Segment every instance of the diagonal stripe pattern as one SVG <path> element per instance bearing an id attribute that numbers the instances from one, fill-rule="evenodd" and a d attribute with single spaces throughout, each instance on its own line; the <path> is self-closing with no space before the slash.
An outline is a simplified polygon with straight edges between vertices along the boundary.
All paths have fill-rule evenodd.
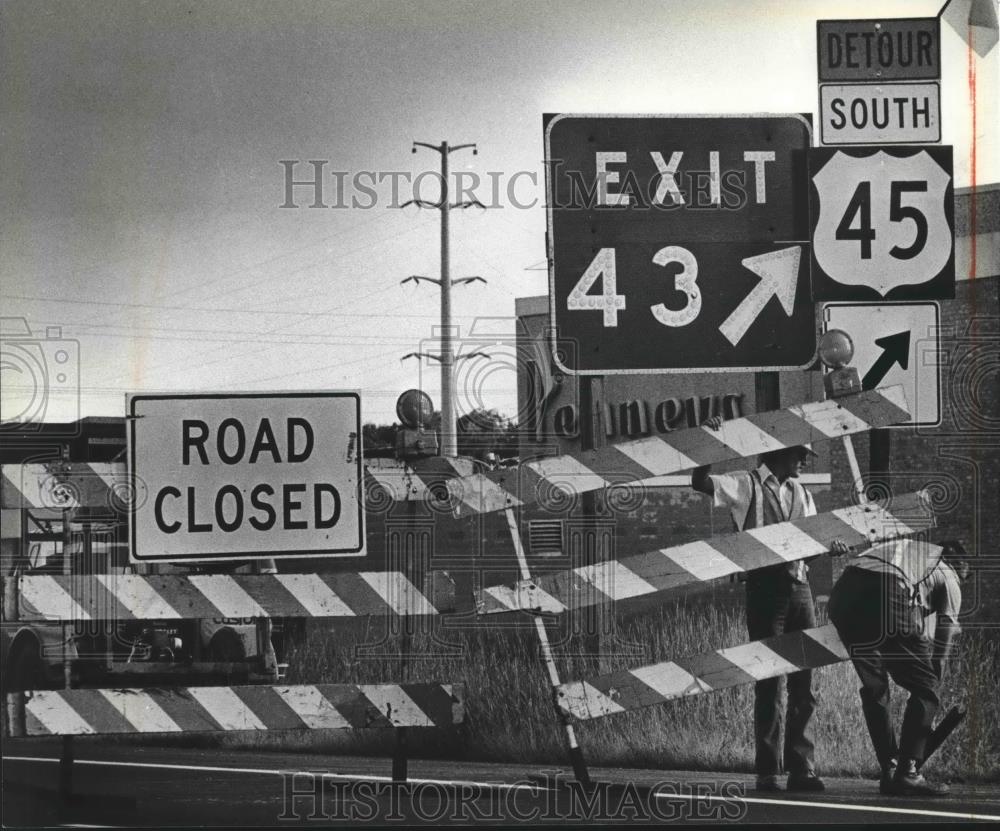
<path id="1" fill-rule="evenodd" d="M 577 494 L 661 475 L 668 475 L 704 465 L 751 457 L 767 451 L 812 442 L 821 441 L 900 423 L 910 417 L 902 386 L 896 385 L 824 401 L 813 402 L 727 421 L 716 431 L 701 427 L 641 438 L 593 450 L 527 462 L 517 468 L 465 475 L 449 475 L 449 460 L 437 460 L 432 471 L 417 467 L 367 469 L 367 485 L 374 483 L 384 489 L 383 500 L 429 499 L 451 508 L 457 515 L 487 513 L 540 502 L 542 506 L 565 508 Z"/>
<path id="2" fill-rule="evenodd" d="M 777 636 L 703 654 L 563 684 L 557 688 L 557 705 L 564 714 L 573 720 L 582 721 L 654 705 L 666 701 L 779 676 L 803 669 L 810 669 L 845 661 L 850 657 L 832 625 Z"/>
<path id="3" fill-rule="evenodd" d="M 145 487 L 140 481 L 131 481 L 124 463 L 93 463 L 53 461 L 44 463 L 6 464 L 0 467 L 0 507 L 22 509 L 95 509 L 102 512 L 126 514 L 133 500 L 145 498 Z"/>
<path id="4" fill-rule="evenodd" d="M 196 618 L 404 616 L 434 615 L 454 609 L 455 582 L 441 571 L 427 574 L 427 595 L 401 572 L 360 572 L 354 573 L 265 575 L 67 575 L 23 575 L 17 578 L 19 619 L 27 621 L 191 619 Z"/>
<path id="5" fill-rule="evenodd" d="M 325 684 L 290 686 L 200 687 L 165 689 L 77 689 L 8 694 L 9 707 L 24 703 L 23 734 L 19 717 L 10 720 L 11 736 L 24 736 L 185 732 L 221 732 L 251 730 L 330 729 L 381 727 L 446 727 L 464 721 L 464 686 L 460 684 L 417 683 L 413 684 Z"/>
<path id="6" fill-rule="evenodd" d="M 852 546 L 883 541 L 920 532 L 934 526 L 934 516 L 924 491 L 893 498 L 887 506 L 871 503 L 844 508 L 827 513 L 630 556 L 505 585 L 483 588 L 476 597 L 479 615 L 521 610 L 558 613 L 571 609 L 617 601 L 674 589 L 688 584 L 826 554 L 832 541 L 838 538 Z"/>
<path id="7" fill-rule="evenodd" d="M 365 464 L 365 483 L 366 501 L 370 507 L 383 501 L 422 501 L 447 500 L 447 481 L 454 478 L 469 477 L 475 474 L 476 465 L 472 459 L 464 457 L 447 457 L 437 456 L 413 460 L 407 463 L 390 460 L 373 459 Z M 378 488 L 385 489 L 378 493 Z"/>

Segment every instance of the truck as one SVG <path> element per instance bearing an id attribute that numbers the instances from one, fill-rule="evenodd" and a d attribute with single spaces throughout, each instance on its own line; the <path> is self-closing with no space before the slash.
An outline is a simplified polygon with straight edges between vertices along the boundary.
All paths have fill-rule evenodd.
<path id="1" fill-rule="evenodd" d="M 4 691 L 29 690 L 75 686 L 126 686 L 130 685 L 272 683 L 282 680 L 285 664 L 279 663 L 272 638 L 274 621 L 262 618 L 219 618 L 147 621 L 117 618 L 113 609 L 89 619 L 33 621 L 24 606 L 31 601 L 19 595 L 19 578 L 30 575 L 61 575 L 73 581 L 73 591 L 102 593 L 96 574 L 106 581 L 125 574 L 264 573 L 271 570 L 267 562 L 223 563 L 210 566 L 132 563 L 128 551 L 129 496 L 124 475 L 125 432 L 123 419 L 88 419 L 60 432 L 74 437 L 70 442 L 35 433 L 21 441 L 7 432 L 0 455 L 0 571 L 3 581 L 0 659 Z"/>

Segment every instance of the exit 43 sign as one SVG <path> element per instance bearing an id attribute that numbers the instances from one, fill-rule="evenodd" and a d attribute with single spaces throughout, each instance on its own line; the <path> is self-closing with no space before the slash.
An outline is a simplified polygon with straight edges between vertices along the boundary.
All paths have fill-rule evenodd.
<path id="1" fill-rule="evenodd" d="M 561 115 L 550 117 L 545 130 L 547 176 L 551 318 L 558 342 L 574 341 L 572 356 L 554 349 L 556 362 L 565 372 L 587 374 L 794 369 L 812 364 L 815 347 L 814 311 L 809 292 L 808 189 L 806 154 L 812 138 L 809 122 L 800 115 L 691 116 Z"/>
<path id="2" fill-rule="evenodd" d="M 954 245 L 954 201 L 952 179 L 952 148 L 947 146 L 915 146 L 909 147 L 819 148 L 810 150 L 813 298 L 819 300 L 875 301 L 888 300 L 926 300 L 954 298 L 955 286 Z"/>

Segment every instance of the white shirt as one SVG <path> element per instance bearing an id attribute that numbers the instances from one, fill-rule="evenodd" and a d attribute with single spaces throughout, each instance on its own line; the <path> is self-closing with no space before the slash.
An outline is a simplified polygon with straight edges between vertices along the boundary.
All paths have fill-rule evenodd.
<path id="1" fill-rule="evenodd" d="M 740 471 L 726 474 L 710 474 L 710 478 L 713 483 L 714 506 L 720 508 L 728 508 L 738 529 L 743 529 L 747 519 L 747 514 L 753 501 L 754 486 L 749 471 Z M 814 516 L 817 512 L 813 498 L 797 479 L 789 477 L 781 483 L 765 464 L 761 464 L 756 470 L 764 487 L 777 492 L 784 520 L 790 517 L 797 504 L 802 506 L 802 516 Z M 798 560 L 795 565 L 793 577 L 800 582 L 807 582 L 808 565 L 802 560 Z"/>
<path id="2" fill-rule="evenodd" d="M 709 475 L 713 483 L 714 498 L 713 503 L 715 507 L 729 509 L 737 528 L 744 527 L 753 496 L 753 485 L 748 471 L 740 471 L 731 473 Z M 789 477 L 782 484 L 764 463 L 757 468 L 763 485 L 777 491 L 782 509 L 785 518 L 789 517 L 797 502 L 803 506 L 803 516 L 814 516 L 817 512 L 813 498 L 797 479 Z"/>

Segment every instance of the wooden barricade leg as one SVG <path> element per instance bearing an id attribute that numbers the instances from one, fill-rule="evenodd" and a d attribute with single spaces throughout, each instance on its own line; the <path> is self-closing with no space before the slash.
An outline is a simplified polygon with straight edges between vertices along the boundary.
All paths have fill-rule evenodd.
<path id="1" fill-rule="evenodd" d="M 59 795 L 64 805 L 68 804 L 73 794 L 73 772 L 74 750 L 72 736 L 63 736 L 59 766 Z M 72 575 L 72 534 L 71 527 L 72 511 L 65 507 L 62 512 L 62 531 L 63 539 L 62 566 L 63 574 L 67 576 Z M 73 634 L 73 623 L 62 625 L 63 672 L 65 689 L 72 689 L 72 662 L 70 656 L 70 639 Z"/>
<path id="2" fill-rule="evenodd" d="M 393 783 L 406 783 L 408 775 L 408 745 L 407 728 L 403 727 L 399 727 L 394 730 L 395 738 L 395 743 L 392 761 L 392 779 Z"/>
<path id="3" fill-rule="evenodd" d="M 883 491 L 888 495 L 892 491 L 890 474 L 891 462 L 891 433 L 888 428 L 874 429 L 869 432 L 869 486 L 873 486 L 876 491 Z"/>
<path id="4" fill-rule="evenodd" d="M 406 783 L 408 776 L 408 739 L 406 727 L 396 727 L 394 731 L 394 746 L 392 760 L 392 783 Z M 409 679 L 408 666 L 408 654 L 412 644 L 409 628 L 412 618 L 405 618 L 401 621 L 403 627 L 400 639 L 400 650 L 398 676 L 400 684 L 404 683 Z"/>
<path id="5" fill-rule="evenodd" d="M 417 575 L 419 563 L 419 546 L 415 537 L 411 534 L 405 534 L 400 541 L 397 549 L 399 561 L 394 566 L 415 585 L 422 585 Z M 394 744 L 392 760 L 392 783 L 406 783 L 408 776 L 408 741 L 407 728 L 399 727 L 394 730 Z M 401 618 L 401 628 L 399 646 L 398 678 L 400 683 L 405 683 L 409 678 L 409 665 L 408 656 L 412 646 L 412 617 Z M 419 507 L 417 502 L 408 500 L 405 504 L 407 518 L 411 527 L 415 524 Z"/>
<path id="6" fill-rule="evenodd" d="M 861 504 L 868 502 L 868 498 L 857 458 L 852 441 L 851 436 L 845 434 L 842 439 L 848 462 L 858 503 Z"/>
<path id="7" fill-rule="evenodd" d="M 59 795 L 65 807 L 73 797 L 73 773 L 74 749 L 72 736 L 63 736 L 62 741 L 58 772 L 59 784 Z"/>
<path id="8" fill-rule="evenodd" d="M 566 734 L 571 764 L 577 781 L 587 787 L 591 784 L 584 756 L 576 738 L 574 728 L 556 703 L 556 693 L 561 683 L 543 618 L 536 614 L 534 621 L 543 657 L 552 687 L 553 705 Z M 506 509 L 505 514 L 518 561 L 522 579 L 527 580 L 531 579 L 523 544 L 512 509 Z"/>
<path id="9" fill-rule="evenodd" d="M 6 699 L 6 708 L 8 729 L 10 737 L 19 738 L 27 735 L 26 720 L 26 695 L 24 691 L 7 692 Z"/>

